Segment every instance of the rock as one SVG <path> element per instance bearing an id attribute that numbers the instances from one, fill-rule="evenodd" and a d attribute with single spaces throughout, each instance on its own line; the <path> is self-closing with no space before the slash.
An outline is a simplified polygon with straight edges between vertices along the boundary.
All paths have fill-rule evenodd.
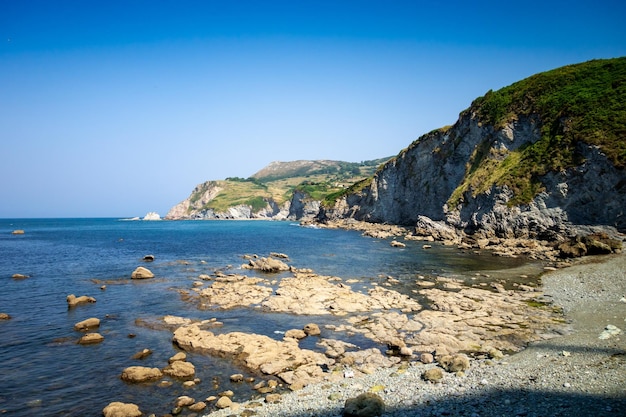
<path id="1" fill-rule="evenodd" d="M 412 356 L 413 354 L 413 352 L 411 348 L 404 346 L 405 347 L 401 347 L 399 353 L 403 356 Z"/>
<path id="2" fill-rule="evenodd" d="M 227 396 L 223 396 L 219 398 L 215 404 L 215 405 L 218 409 L 222 409 L 231 407 L 233 404 L 232 400 L 228 397 Z"/>
<path id="3" fill-rule="evenodd" d="M 286 338 L 290 338 L 297 339 L 297 340 L 305 338 L 307 335 L 303 330 L 297 329 L 292 329 L 285 332 L 285 336 Z"/>
<path id="4" fill-rule="evenodd" d="M 181 396 L 177 398 L 176 403 L 175 403 L 177 407 L 184 407 L 189 406 L 195 403 L 195 399 L 188 396 Z"/>
<path id="5" fill-rule="evenodd" d="M 102 343 L 100 342 L 104 341 L 104 337 L 98 333 L 88 333 L 80 338 L 78 342 L 78 344 L 84 345 Z"/>
<path id="6" fill-rule="evenodd" d="M 425 364 L 429 364 L 434 362 L 434 358 L 432 354 L 430 353 L 422 353 L 420 356 L 420 361 Z"/>
<path id="7" fill-rule="evenodd" d="M 351 398 L 346 401 L 342 416 L 347 417 L 370 417 L 381 416 L 384 411 L 384 403 L 381 397 L 376 394 L 367 392 L 369 393 L 361 394 L 355 398 Z"/>
<path id="8" fill-rule="evenodd" d="M 186 359 L 187 355 L 183 352 L 178 352 L 173 356 L 168 359 L 168 363 L 170 363 L 170 364 L 177 361 L 186 361 Z"/>
<path id="9" fill-rule="evenodd" d="M 198 402 L 189 406 L 190 411 L 199 412 L 203 410 L 207 407 L 207 404 L 204 402 Z"/>
<path id="10" fill-rule="evenodd" d="M 7 313 L 0 313 L 0 320 L 7 320 L 11 319 L 11 316 Z"/>
<path id="11" fill-rule="evenodd" d="M 132 357 L 132 359 L 134 359 L 139 360 L 144 359 L 149 356 L 153 353 L 152 350 L 146 348 L 139 352 L 135 353 Z"/>
<path id="12" fill-rule="evenodd" d="M 103 413 L 104 417 L 137 417 L 142 416 L 142 412 L 139 409 L 137 405 L 130 403 L 112 402 L 104 408 Z"/>
<path id="13" fill-rule="evenodd" d="M 25 231 L 21 229 L 17 229 L 12 232 L 13 235 L 22 235 L 26 232 Z"/>
<path id="14" fill-rule="evenodd" d="M 395 240 L 393 240 L 390 242 L 390 246 L 394 247 L 398 247 L 402 248 L 406 247 L 406 244 L 403 243 Z"/>
<path id="15" fill-rule="evenodd" d="M 303 329 L 305 333 L 309 336 L 314 336 L 322 334 L 318 325 L 314 323 L 310 323 L 306 325 L 305 325 Z"/>
<path id="16" fill-rule="evenodd" d="M 276 403 L 280 402 L 281 398 L 281 394 L 273 393 L 275 394 L 270 394 L 266 395 L 265 400 L 266 403 Z"/>
<path id="17" fill-rule="evenodd" d="M 155 260 L 155 256 L 151 254 L 147 255 L 146 254 L 143 258 L 143 261 L 150 262 L 154 261 Z"/>
<path id="18" fill-rule="evenodd" d="M 446 355 L 438 359 L 439 364 L 448 372 L 456 372 L 468 370 L 470 366 L 469 358 L 464 354 L 457 354 L 455 355 Z"/>
<path id="19" fill-rule="evenodd" d="M 181 361 L 174 361 L 164 368 L 163 373 L 172 377 L 181 379 L 190 378 L 195 375 L 195 368 L 193 364 L 189 362 Z"/>
<path id="20" fill-rule="evenodd" d="M 88 303 L 95 303 L 96 299 L 92 297 L 86 296 L 85 295 L 77 297 L 73 294 L 69 294 L 66 298 L 68 305 L 69 308 L 75 307 L 75 306 Z"/>
<path id="21" fill-rule="evenodd" d="M 13 279 L 18 280 L 29 278 L 30 276 L 22 274 L 16 274 L 18 273 L 12 275 L 12 277 Z"/>
<path id="22" fill-rule="evenodd" d="M 149 212 L 144 216 L 143 220 L 150 221 L 161 220 L 161 218 L 159 214 L 155 212 Z"/>
<path id="23" fill-rule="evenodd" d="M 162 378 L 163 374 L 160 369 L 156 368 L 152 368 L 140 366 L 132 366 L 123 370 L 121 375 L 121 379 L 127 382 L 134 383 L 139 383 L 157 380 Z"/>
<path id="24" fill-rule="evenodd" d="M 288 265 L 281 261 L 274 258 L 271 257 L 267 258 L 261 258 L 257 260 L 251 259 L 248 265 L 244 265 L 245 268 L 259 270 L 263 272 L 272 273 L 284 271 L 288 271 L 290 269 Z"/>
<path id="25" fill-rule="evenodd" d="M 439 382 L 443 379 L 444 375 L 442 369 L 440 368 L 432 368 L 423 372 L 421 376 L 423 380 L 431 382 Z"/>
<path id="26" fill-rule="evenodd" d="M 599 339 L 604 340 L 608 339 L 621 333 L 621 329 L 614 325 L 610 324 L 606 326 L 604 331 L 600 334 Z"/>
<path id="27" fill-rule="evenodd" d="M 90 329 L 97 328 L 100 326 L 100 320 L 97 318 L 89 318 L 87 319 L 79 322 L 74 325 L 74 329 L 78 331 L 85 331 Z"/>
<path id="28" fill-rule="evenodd" d="M 234 374 L 230 376 L 230 381 L 236 383 L 241 382 L 245 379 L 244 378 L 242 374 Z"/>
<path id="29" fill-rule="evenodd" d="M 151 271 L 144 267 L 138 267 L 132 272 L 131 277 L 131 279 L 147 279 L 152 278 L 155 276 L 154 275 Z"/>

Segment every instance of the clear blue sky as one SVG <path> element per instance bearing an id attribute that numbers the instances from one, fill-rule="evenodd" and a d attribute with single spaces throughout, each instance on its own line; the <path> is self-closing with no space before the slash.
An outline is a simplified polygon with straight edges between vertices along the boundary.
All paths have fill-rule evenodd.
<path id="1" fill-rule="evenodd" d="M 0 217 L 111 217 L 142 216 L 150 210 L 164 215 L 174 205 L 188 196 L 196 185 L 207 180 L 250 176 L 273 160 L 328 159 L 356 162 L 394 155 L 424 133 L 456 121 L 459 113 L 489 89 L 497 89 L 538 72 L 592 59 L 626 56 L 626 4 L 623 0 L 506 2 L 500 1 L 326 1 L 322 0 L 258 1 L 127 1 L 0 0 Z"/>

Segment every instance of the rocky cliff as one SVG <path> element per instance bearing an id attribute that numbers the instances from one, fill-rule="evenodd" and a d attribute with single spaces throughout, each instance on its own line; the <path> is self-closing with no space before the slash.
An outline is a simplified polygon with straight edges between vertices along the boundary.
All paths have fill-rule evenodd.
<path id="1" fill-rule="evenodd" d="M 349 218 L 371 222 L 414 225 L 422 215 L 467 233 L 501 237 L 526 237 L 550 240 L 573 234 L 583 226 L 607 225 L 626 231 L 626 91 L 626 58 L 610 60 L 593 61 L 540 74 L 478 99 L 459 118 L 453 126 L 431 132 L 421 137 L 387 163 L 372 178 L 321 209 L 318 219 L 322 221 Z"/>

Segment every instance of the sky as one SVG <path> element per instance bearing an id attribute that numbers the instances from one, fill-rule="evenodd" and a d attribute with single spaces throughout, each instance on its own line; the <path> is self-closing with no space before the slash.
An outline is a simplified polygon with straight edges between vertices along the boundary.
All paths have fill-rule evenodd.
<path id="1" fill-rule="evenodd" d="M 188 197 L 195 186 L 208 180 L 250 176 L 273 161 L 326 159 L 356 162 L 392 156 L 429 131 L 453 123 L 475 98 L 542 71 L 588 60 L 626 56 L 626 4 L 623 0 L 502 2 L 496 1 L 292 0 L 288 1 L 58 0 L 0 0 L 0 218 L 31 217 L 141 217 L 153 210 L 164 216 L 171 207 Z"/>

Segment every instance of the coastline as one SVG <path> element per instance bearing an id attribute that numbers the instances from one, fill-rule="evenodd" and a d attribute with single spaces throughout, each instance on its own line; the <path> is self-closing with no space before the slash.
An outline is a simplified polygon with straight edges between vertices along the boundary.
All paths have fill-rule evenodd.
<path id="1" fill-rule="evenodd" d="M 358 378 L 345 378 L 339 382 L 322 382 L 282 395 L 277 403 L 267 403 L 262 400 L 248 401 L 226 409 L 213 412 L 205 416 L 218 417 L 251 415 L 260 416 L 341 416 L 346 400 L 366 392 L 375 392 L 385 403 L 385 417 L 446 415 L 491 416 L 510 415 L 531 416 L 617 416 L 626 408 L 626 308 L 626 254 L 618 254 L 579 259 L 570 267 L 547 272 L 542 277 L 542 285 L 545 296 L 550 298 L 555 306 L 561 306 L 569 327 L 561 336 L 533 343 L 523 350 L 500 360 L 483 359 L 472 361 L 472 366 L 462 375 L 447 373 L 439 384 L 422 380 L 422 373 L 436 365 L 416 363 L 405 366 L 377 370 L 373 374 Z M 608 325 L 616 326 L 622 333 L 599 338 Z"/>

